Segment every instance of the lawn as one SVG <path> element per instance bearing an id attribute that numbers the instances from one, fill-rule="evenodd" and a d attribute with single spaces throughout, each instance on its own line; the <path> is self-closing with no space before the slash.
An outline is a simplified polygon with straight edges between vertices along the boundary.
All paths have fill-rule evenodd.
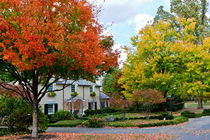
<path id="1" fill-rule="evenodd" d="M 171 120 L 163 120 L 151 119 L 147 120 L 140 119 L 136 120 L 131 120 L 119 121 L 111 122 L 109 123 L 111 127 L 112 125 L 115 126 L 122 126 L 123 127 L 124 126 L 135 127 L 139 125 L 146 124 L 157 123 L 164 122 L 162 121 L 166 122 Z"/>
<path id="2" fill-rule="evenodd" d="M 147 115 L 144 113 L 125 113 L 125 118 L 133 118 L 140 117 L 144 117 Z M 114 118 L 123 118 L 124 114 L 122 113 L 116 113 L 110 114 L 112 113 L 108 114 L 105 114 L 101 117 L 104 118 L 108 118 L 112 116 L 112 114 Z M 163 112 L 158 112 L 160 113 L 149 113 L 149 116 L 158 116 Z"/>
<path id="3" fill-rule="evenodd" d="M 74 120 L 66 120 L 58 121 L 54 123 L 49 123 L 48 126 L 51 127 L 75 127 L 81 124 L 82 122 L 82 120 L 78 119 Z"/>
<path id="4" fill-rule="evenodd" d="M 198 104 L 198 103 L 194 101 L 190 101 L 185 103 L 185 108 L 197 108 Z M 206 108 L 210 108 L 210 101 L 206 101 L 208 102 L 203 102 L 203 107 Z"/>

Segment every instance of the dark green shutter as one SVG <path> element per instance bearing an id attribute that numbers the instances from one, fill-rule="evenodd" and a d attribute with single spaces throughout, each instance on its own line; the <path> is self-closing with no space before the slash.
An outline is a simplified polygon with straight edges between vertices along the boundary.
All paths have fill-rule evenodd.
<path id="1" fill-rule="evenodd" d="M 47 115 L 48 115 L 48 104 L 44 104 L 44 114 Z"/>
<path id="2" fill-rule="evenodd" d="M 88 109 L 91 109 L 91 103 L 89 101 L 88 105 Z"/>
<path id="3" fill-rule="evenodd" d="M 97 110 L 97 102 L 95 102 L 95 110 Z"/>
<path id="4" fill-rule="evenodd" d="M 54 112 L 55 114 L 58 110 L 58 104 L 54 104 L 55 108 Z"/>

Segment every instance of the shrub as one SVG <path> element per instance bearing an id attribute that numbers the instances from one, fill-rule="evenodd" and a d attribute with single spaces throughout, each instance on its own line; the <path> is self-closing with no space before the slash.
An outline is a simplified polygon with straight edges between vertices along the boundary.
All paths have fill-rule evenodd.
<path id="1" fill-rule="evenodd" d="M 157 126 L 170 125 L 182 123 L 188 121 L 188 118 L 181 116 L 176 117 L 175 119 L 166 121 L 157 122 L 153 123 L 141 124 L 125 123 L 107 123 L 109 126 L 114 127 L 150 127 Z"/>
<path id="2" fill-rule="evenodd" d="M 185 111 L 180 114 L 183 116 L 189 118 L 195 118 L 196 116 L 197 115 L 193 112 L 187 111 Z"/>
<path id="3" fill-rule="evenodd" d="M 106 107 L 107 108 L 103 108 L 102 111 L 104 113 L 114 113 L 120 111 L 114 108 Z"/>
<path id="4" fill-rule="evenodd" d="M 93 115 L 95 114 L 95 111 L 90 109 L 86 109 L 88 110 L 84 110 L 86 111 L 84 112 L 86 116 Z"/>
<path id="5" fill-rule="evenodd" d="M 160 120 L 163 120 L 165 117 L 166 120 L 170 120 L 174 119 L 174 117 L 170 115 L 169 114 L 167 111 L 166 113 L 162 113 L 159 117 Z"/>
<path id="6" fill-rule="evenodd" d="M 32 107 L 21 98 L 22 99 L 18 99 L 13 97 L 10 98 L 6 97 L 1 97 L 0 100 L 0 118 L 3 118 L 3 125 L 7 126 L 10 132 L 11 131 L 26 131 L 32 123 Z M 38 124 L 41 131 L 43 131 L 47 129 L 47 118 L 42 112 L 40 108 L 39 109 L 38 120 Z"/>
<path id="7" fill-rule="evenodd" d="M 155 123 L 145 124 L 138 125 L 138 127 L 148 127 L 159 126 L 168 125 L 172 125 L 182 123 L 188 121 L 188 118 L 181 116 L 176 117 L 174 120 L 167 121 L 164 121 Z"/>
<path id="8" fill-rule="evenodd" d="M 204 109 L 203 112 L 204 115 L 210 115 L 210 109 Z"/>
<path id="9" fill-rule="evenodd" d="M 49 92 L 48 95 L 50 97 L 55 97 L 56 95 L 56 93 L 54 92 Z"/>
<path id="10" fill-rule="evenodd" d="M 73 92 L 72 91 L 71 96 L 74 97 L 78 96 L 78 93 L 77 92 Z"/>
<path id="11" fill-rule="evenodd" d="M 61 110 L 53 114 L 50 118 L 51 122 L 54 122 L 62 120 L 68 120 L 72 119 L 72 114 L 68 111 Z"/>
<path id="12" fill-rule="evenodd" d="M 90 95 L 91 97 L 95 97 L 96 95 L 95 91 L 94 93 L 93 91 Z"/>
<path id="13" fill-rule="evenodd" d="M 73 119 L 75 120 L 66 120 L 58 121 L 55 123 L 49 123 L 48 126 L 53 127 L 75 127 L 81 124 L 82 124 L 82 120 L 78 119 Z"/>
<path id="14" fill-rule="evenodd" d="M 46 129 L 47 131 L 48 125 L 48 120 L 49 122 L 47 115 L 44 114 L 40 108 L 39 110 L 38 114 L 39 112 L 38 117 L 38 123 L 39 131 L 44 132 Z"/>
<path id="15" fill-rule="evenodd" d="M 115 112 L 119 111 L 119 110 L 112 108 L 107 107 L 102 109 L 97 110 L 93 110 L 89 109 L 85 110 L 85 116 L 88 116 L 97 114 L 110 113 L 115 113 Z"/>
<path id="16" fill-rule="evenodd" d="M 87 118 L 89 119 L 82 124 L 88 127 L 95 128 L 99 128 L 104 126 L 104 122 L 102 118 L 97 115 L 94 115 L 94 116 Z"/>

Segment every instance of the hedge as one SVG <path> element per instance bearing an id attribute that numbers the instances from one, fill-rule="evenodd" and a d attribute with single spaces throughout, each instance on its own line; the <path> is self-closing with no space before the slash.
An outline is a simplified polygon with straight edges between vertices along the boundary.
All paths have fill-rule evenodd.
<path id="1" fill-rule="evenodd" d="M 210 115 L 210 109 L 204 109 L 202 113 L 196 113 L 188 111 L 185 111 L 180 114 L 183 116 L 189 118 L 198 118 L 203 116 L 207 116 Z"/>
<path id="2" fill-rule="evenodd" d="M 182 123 L 188 121 L 188 118 L 181 116 L 176 117 L 174 118 L 176 119 L 165 121 L 155 123 L 143 124 L 138 125 L 132 124 L 115 124 L 107 123 L 108 126 L 115 127 L 148 127 L 159 126 L 168 125 L 172 125 Z"/>
<path id="3" fill-rule="evenodd" d="M 68 120 L 58 121 L 54 123 L 50 123 L 49 122 L 48 127 L 75 127 L 81 124 L 82 124 L 82 120 L 76 119 L 78 120 Z"/>

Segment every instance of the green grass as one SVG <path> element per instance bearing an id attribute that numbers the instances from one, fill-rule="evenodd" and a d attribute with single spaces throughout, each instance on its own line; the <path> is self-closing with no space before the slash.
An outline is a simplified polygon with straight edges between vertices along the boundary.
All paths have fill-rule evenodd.
<path id="1" fill-rule="evenodd" d="M 179 117 L 175 117 L 175 119 L 171 120 L 159 120 L 155 119 L 145 120 L 133 120 L 119 121 L 111 122 L 107 123 L 108 126 L 115 127 L 148 127 L 157 126 L 170 125 L 182 123 L 188 121 L 188 118 L 181 116 L 177 116 Z"/>
<path id="2" fill-rule="evenodd" d="M 193 101 L 189 101 L 187 102 L 186 102 L 184 106 L 186 107 L 184 108 L 197 108 L 198 104 L 197 102 Z M 203 107 L 206 108 L 210 108 L 210 101 L 208 100 L 207 102 L 203 102 Z"/>
<path id="3" fill-rule="evenodd" d="M 54 123 L 49 123 L 48 126 L 51 127 L 75 127 L 81 124 L 82 124 L 82 120 L 77 119 L 75 120 L 68 120 L 58 121 Z"/>
<path id="4" fill-rule="evenodd" d="M 133 118 L 140 117 L 144 117 L 147 115 L 144 113 L 126 113 L 125 116 L 125 118 Z M 123 118 L 124 114 L 120 112 L 120 113 L 109 114 L 105 114 L 101 117 L 104 118 L 109 118 L 112 114 L 114 118 Z M 162 113 L 160 112 L 158 113 L 150 113 L 149 116 L 158 116 Z"/>

